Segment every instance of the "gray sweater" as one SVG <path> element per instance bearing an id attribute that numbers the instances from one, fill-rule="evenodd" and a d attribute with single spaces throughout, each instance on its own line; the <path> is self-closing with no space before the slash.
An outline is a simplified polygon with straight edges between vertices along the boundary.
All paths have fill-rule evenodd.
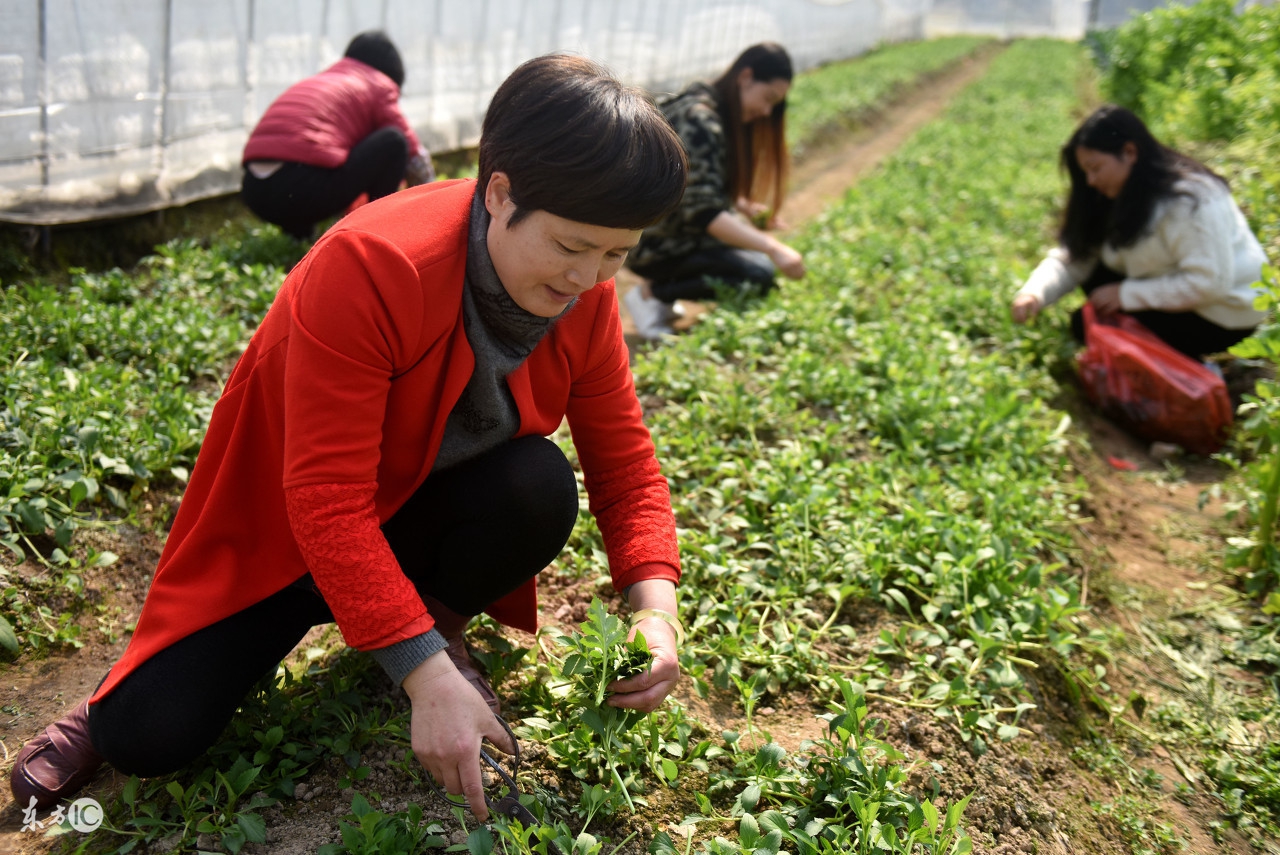
<path id="1" fill-rule="evenodd" d="M 529 356 L 557 319 L 530 314 L 515 303 L 496 274 L 486 243 L 490 220 L 481 192 L 477 192 L 472 202 L 463 296 L 463 318 L 466 335 L 475 357 L 475 369 L 456 405 L 447 417 L 445 432 L 432 471 L 437 472 L 478 456 L 513 438 L 519 427 L 519 414 L 505 378 Z M 435 628 L 428 632 L 371 652 L 397 686 L 428 657 L 444 649 L 448 643 Z"/>

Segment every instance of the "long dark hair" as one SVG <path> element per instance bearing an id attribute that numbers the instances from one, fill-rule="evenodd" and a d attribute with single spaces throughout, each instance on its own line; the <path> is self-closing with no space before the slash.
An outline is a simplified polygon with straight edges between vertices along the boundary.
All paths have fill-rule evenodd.
<path id="1" fill-rule="evenodd" d="M 1211 176 L 1226 185 L 1226 181 L 1199 161 L 1171 149 L 1157 141 L 1143 122 L 1131 111 L 1115 105 L 1106 105 L 1095 110 L 1076 130 L 1061 150 L 1060 161 L 1070 178 L 1070 191 L 1059 235 L 1060 240 L 1074 258 L 1084 258 L 1096 253 L 1105 242 L 1117 248 L 1130 246 L 1148 229 L 1157 202 L 1179 193 L 1174 184 L 1189 175 L 1200 174 Z M 1115 199 L 1110 199 L 1089 185 L 1077 158 L 1077 148 L 1081 146 L 1118 157 L 1130 142 L 1135 147 L 1136 157 L 1124 186 Z"/>
<path id="2" fill-rule="evenodd" d="M 684 148 L 668 121 L 641 90 L 621 84 L 606 68 L 586 58 L 554 53 L 524 62 L 498 87 L 485 113 L 479 144 L 479 192 L 484 193 L 494 172 L 507 173 L 517 211 L 508 223 L 509 228 L 537 209 L 584 224 L 640 230 L 655 223 L 680 203 L 686 184 L 687 160 Z"/>
<path id="3" fill-rule="evenodd" d="M 792 81 L 793 73 L 791 59 L 784 48 L 777 43 L 767 42 L 748 47 L 712 85 L 720 105 L 728 143 L 726 157 L 727 188 L 732 199 L 743 196 L 754 201 L 770 201 L 775 214 L 780 208 L 785 197 L 786 178 L 789 165 L 785 136 L 786 99 L 775 105 L 767 120 L 744 125 L 738 79 L 743 69 L 750 69 L 754 80 L 765 83 L 780 79 Z"/>

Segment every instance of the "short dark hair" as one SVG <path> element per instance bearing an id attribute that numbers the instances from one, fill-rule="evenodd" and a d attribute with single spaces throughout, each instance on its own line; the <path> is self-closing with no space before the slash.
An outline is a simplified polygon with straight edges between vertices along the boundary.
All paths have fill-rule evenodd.
<path id="1" fill-rule="evenodd" d="M 1103 105 L 1087 117 L 1063 146 L 1060 153 L 1061 166 L 1070 176 L 1070 191 L 1059 235 L 1060 240 L 1073 257 L 1086 257 L 1098 251 L 1104 242 L 1116 247 L 1129 247 L 1147 231 L 1157 202 L 1180 192 L 1175 186 L 1182 178 L 1198 173 L 1210 176 L 1226 185 L 1226 181 L 1203 164 L 1160 143 L 1136 114 L 1120 105 Z M 1113 201 L 1090 186 L 1077 158 L 1077 149 L 1081 146 L 1118 157 L 1131 142 L 1137 155 L 1121 192 Z"/>
<path id="2" fill-rule="evenodd" d="M 405 72 L 402 59 L 394 44 L 384 31 L 372 30 L 360 33 L 351 40 L 345 52 L 344 57 L 355 59 L 380 71 L 393 80 L 398 87 L 402 87 L 405 79 Z"/>
<path id="3" fill-rule="evenodd" d="M 577 222 L 614 228 L 641 229 L 654 223 L 675 208 L 683 195 L 688 167 L 683 145 L 666 119 L 642 91 L 623 85 L 602 66 L 583 57 L 552 53 L 532 59 L 518 66 L 497 89 L 485 113 L 479 145 L 479 192 L 484 193 L 494 172 L 504 172 L 510 179 L 512 199 L 517 207 L 509 227 L 533 211 L 541 210 Z"/>

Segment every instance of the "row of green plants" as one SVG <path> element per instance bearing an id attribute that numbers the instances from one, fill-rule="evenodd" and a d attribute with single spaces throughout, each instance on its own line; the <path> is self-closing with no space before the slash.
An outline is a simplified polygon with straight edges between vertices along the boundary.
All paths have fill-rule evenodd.
<path id="1" fill-rule="evenodd" d="M 967 796 L 944 795 L 930 770 L 895 749 L 868 709 L 894 703 L 937 718 L 979 755 L 995 741 L 1016 740 L 1034 706 L 1027 682 L 1031 670 L 1057 671 L 1075 697 L 1105 700 L 1104 671 L 1078 667 L 1105 642 L 1083 628 L 1072 537 L 1084 491 L 1068 461 L 1069 422 L 1048 407 L 1069 354 L 1064 316 L 1051 314 L 1033 329 L 1010 324 L 1006 300 L 1050 238 L 1049 219 L 1062 194 L 1054 156 L 1072 124 L 1082 52 L 1069 44 L 1021 42 L 996 59 L 988 76 L 802 237 L 812 277 L 756 304 L 726 303 L 691 334 L 638 360 L 635 373 L 676 502 L 685 560 L 682 613 L 690 635 L 681 662 L 701 690 L 736 695 L 746 718 L 742 731 L 713 733 L 676 704 L 638 720 L 602 705 L 601 686 L 644 661 L 644 647 L 624 644 L 625 628 L 596 603 L 578 634 L 525 651 L 496 635 L 482 658 L 520 718 L 519 736 L 546 746 L 546 767 L 560 785 L 528 773 L 519 779 L 539 826 L 470 826 L 464 843 L 447 844 L 446 825 L 415 806 L 399 812 L 372 808 L 378 794 L 363 788 L 370 751 L 393 746 L 406 777 L 422 776 L 407 747 L 403 704 L 379 700 L 367 659 L 348 653 L 263 686 L 206 765 L 176 779 L 133 783 L 111 813 L 116 850 L 84 842 L 83 851 L 127 851 L 143 843 L 213 834 L 229 852 L 264 837 L 260 809 L 293 794 L 296 783 L 338 757 L 341 785 L 357 789 L 330 853 L 448 851 L 597 853 L 619 847 L 627 816 L 660 830 L 647 844 L 651 853 L 966 852 L 974 845 L 962 829 Z M 791 694 L 826 700 L 825 733 L 789 754 L 760 729 L 754 711 Z M 1218 775 L 1240 825 L 1266 818 L 1266 776 L 1224 755 Z M 606 575 L 598 534 L 584 515 L 560 569 L 593 581 Z M 1117 801 L 1098 810 L 1160 842 L 1143 809 Z"/>
<path id="2" fill-rule="evenodd" d="M 968 797 L 947 804 L 935 787 L 916 796 L 910 776 L 919 769 L 884 739 L 885 725 L 869 715 L 865 691 L 855 682 L 837 676 L 824 734 L 792 756 L 751 725 L 742 733 L 711 734 L 673 705 L 647 717 L 606 706 L 604 686 L 648 663 L 643 637 L 627 643 L 625 625 L 596 599 L 585 622 L 571 635 L 540 639 L 545 656 L 536 664 L 536 649 L 506 647 L 484 655 L 496 678 L 525 670 L 533 676 L 520 682 L 520 739 L 542 741 L 562 786 L 549 789 L 536 774 L 519 775 L 520 798 L 539 821 L 529 828 L 505 819 L 478 826 L 461 807 L 442 820 L 440 803 L 429 801 L 392 812 L 373 807 L 382 797 L 362 784 L 370 776 L 369 756 L 390 750 L 398 772 L 427 792 L 421 770 L 408 747 L 409 717 L 401 698 L 390 702 L 369 657 L 348 651 L 314 661 L 297 673 L 287 669 L 259 685 L 215 749 L 179 776 L 127 781 L 101 829 L 86 839 L 56 827 L 71 853 L 89 853 L 181 850 L 193 843 L 231 853 L 268 840 L 264 811 L 300 793 L 299 784 L 319 770 L 334 772 L 337 787 L 352 789 L 350 812 L 337 823 L 337 840 L 320 846 L 321 855 L 402 855 L 427 851 L 544 853 L 554 844 L 566 855 L 600 855 L 626 844 L 603 835 L 612 817 L 647 813 L 656 790 L 696 789 L 695 812 L 645 842 L 652 855 L 691 853 L 695 836 L 702 841 L 701 853 L 734 854 L 890 852 L 962 855 L 973 846 L 960 824 Z M 462 826 L 466 842 L 450 844 L 448 830 Z M 748 692 L 744 699 L 749 713 L 758 695 Z"/>
<path id="3" fill-rule="evenodd" d="M 1228 0 L 1204 0 L 1195 4 L 1162 8 L 1138 17 L 1098 40 L 1103 95 L 1140 113 L 1165 143 L 1201 158 L 1231 181 L 1232 189 L 1273 262 L 1280 260 L 1280 98 L 1280 7 L 1260 4 L 1238 12 Z M 1280 386 L 1273 377 L 1280 362 L 1280 324 L 1274 315 L 1280 304 L 1280 272 L 1271 266 L 1264 271 L 1262 294 L 1256 304 L 1272 314 L 1253 336 L 1231 350 L 1237 357 L 1270 367 L 1240 410 L 1231 449 L 1219 458 L 1239 471 L 1227 489 L 1240 535 L 1230 539 L 1224 564 L 1238 573 L 1243 592 L 1263 606 L 1235 634 L 1228 653 L 1235 662 L 1280 669 L 1280 554 L 1276 544 L 1277 503 L 1280 499 Z M 1253 826 L 1274 837 L 1280 834 L 1280 757 L 1272 750 L 1280 722 L 1266 704 L 1239 702 L 1209 686 L 1203 705 L 1171 704 L 1158 710 L 1153 724 L 1170 744 L 1185 745 L 1197 756 L 1199 772 L 1214 786 L 1230 824 Z M 1239 731 L 1227 726 L 1221 707 L 1233 705 L 1259 736 L 1242 745 Z M 1272 705 L 1280 689 L 1272 679 Z"/>
<path id="4" fill-rule="evenodd" d="M 1079 490 L 1068 468 L 1064 420 L 1041 402 L 1052 394 L 1052 335 L 1013 328 L 1003 298 L 1045 238 L 1044 221 L 1057 190 L 1052 155 L 1069 122 L 1081 50 L 1058 42 L 1015 44 L 995 61 L 987 77 L 802 237 L 811 278 L 760 303 L 725 302 L 689 335 L 639 358 L 634 370 L 665 471 L 672 482 L 684 562 L 682 615 L 689 633 L 681 663 L 702 691 L 736 697 L 747 723 L 741 731 L 712 734 L 674 705 L 631 724 L 579 702 L 607 680 L 577 677 L 584 648 L 552 656 L 519 683 L 523 735 L 544 745 L 563 782 L 582 778 L 579 801 L 529 785 L 533 805 L 558 815 L 536 831 L 499 823 L 494 851 L 530 852 L 551 839 L 565 852 L 598 853 L 615 814 L 668 824 L 648 844 L 651 853 L 963 853 L 974 845 L 962 828 L 967 796 L 944 798 L 928 770 L 895 749 L 867 710 L 874 704 L 901 704 L 946 723 L 978 755 L 996 741 L 1017 739 L 1032 704 L 1025 673 L 1033 668 L 1060 669 L 1085 692 L 1101 689 L 1070 663 L 1084 647 L 1101 644 L 1073 620 L 1080 608 L 1069 534 Z M 826 733 L 789 754 L 758 726 L 755 710 L 790 695 L 827 700 Z M 561 565 L 589 580 L 604 574 L 599 537 L 585 515 Z M 597 605 L 578 645 L 618 646 L 624 630 Z"/>
<path id="5" fill-rule="evenodd" d="M 20 562 L 31 548 L 31 536 L 49 535 L 64 549 L 89 508 L 98 500 L 127 511 L 131 497 L 157 477 L 184 479 L 202 440 L 212 400 L 220 390 L 222 375 L 272 300 L 290 248 L 270 236 L 274 230 L 253 231 L 244 241 L 224 239 L 207 248 L 189 240 L 165 245 L 134 271 L 71 272 L 70 282 L 35 281 L 13 284 L 0 291 L 0 351 L 8 356 L 0 412 L 0 471 L 5 472 L 5 499 L 0 508 L 0 540 Z"/>
<path id="6" fill-rule="evenodd" d="M 897 751 L 867 710 L 884 702 L 911 706 L 955 729 L 975 754 L 1017 736 L 1032 704 L 1023 679 L 1027 668 L 1061 668 L 1087 639 L 1073 619 L 1080 601 L 1067 564 L 1077 488 L 1067 468 L 1065 424 L 1040 401 L 1053 387 L 1035 335 L 1013 328 L 992 286 L 1016 281 L 1015 267 L 1040 241 L 1054 175 L 1051 158 L 1028 170 L 1026 150 L 1051 150 L 1066 128 L 1080 50 L 1060 43 L 1034 41 L 1000 55 L 986 80 L 803 237 L 812 280 L 756 305 L 725 305 L 688 336 L 637 361 L 636 374 L 665 469 L 672 481 L 686 564 L 682 612 L 689 635 L 681 663 L 702 690 L 736 695 L 747 718 L 742 731 L 713 733 L 675 704 L 639 720 L 601 706 L 601 685 L 645 654 L 601 604 L 593 606 L 583 630 L 538 657 L 497 638 L 483 658 L 520 719 L 519 736 L 539 743 L 560 786 L 550 790 L 536 774 L 519 778 L 540 824 L 530 830 L 502 821 L 449 848 L 475 852 L 602 852 L 621 843 L 613 829 L 628 815 L 668 827 L 647 843 L 651 853 L 899 852 L 964 853 L 973 845 L 961 828 L 966 796 L 941 793 L 931 770 Z M 178 779 L 134 783 L 110 814 L 117 850 L 209 833 L 231 852 L 262 836 L 261 799 L 282 800 L 327 757 L 341 759 L 340 783 L 360 790 L 330 852 L 417 851 L 440 844 L 440 829 L 415 810 L 374 810 L 378 794 L 362 790 L 370 750 L 396 745 L 407 777 L 421 776 L 405 749 L 406 712 L 371 703 L 367 660 L 351 653 L 314 667 L 307 679 L 271 683 L 239 717 L 217 752 Z M 756 723 L 755 709 L 790 694 L 826 700 L 826 733 L 788 754 Z M 606 574 L 598 533 L 585 515 L 560 569 L 592 581 Z"/>
<path id="7" fill-rule="evenodd" d="M 1107 656 L 1108 640 L 1083 628 L 1071 536 L 1084 490 L 1065 455 L 1069 423 L 1043 402 L 1058 398 L 1073 348 L 1061 312 L 1028 329 L 1010 325 L 1006 299 L 1052 238 L 1051 219 L 1063 197 L 1055 154 L 1082 110 L 1075 100 L 1082 56 L 1065 44 L 1021 43 L 996 60 L 988 76 L 808 232 L 803 243 L 812 278 L 758 305 L 721 310 L 678 343 L 647 354 L 636 370 L 638 388 L 656 408 L 650 420 L 677 502 L 685 563 L 685 615 L 694 625 L 683 663 L 697 681 L 739 694 L 749 723 L 753 706 L 790 693 L 901 704 L 945 720 L 976 754 L 996 740 L 1016 740 L 1032 704 L 1027 679 L 1032 669 L 1060 671 L 1068 696 L 1116 717 L 1128 706 L 1110 697 L 1105 667 L 1086 668 L 1092 654 Z M 1202 754 L 1176 798 L 1207 794 L 1219 807 L 1214 833 L 1234 827 L 1260 847 L 1276 837 L 1276 752 L 1241 752 L 1239 728 L 1275 730 L 1266 704 L 1216 700 L 1209 686 L 1206 718 L 1164 703 L 1151 716 L 1185 729 Z M 1175 851 L 1182 843 L 1153 800 L 1126 793 L 1093 806 L 1139 851 Z M 731 781 L 767 779 L 762 792 L 780 792 L 776 779 L 816 765 L 767 743 L 745 764 L 734 733 L 715 756 L 735 760 Z M 736 803 L 751 819 L 734 839 L 698 837 L 699 852 L 731 851 L 773 829 L 800 852 L 816 851 L 785 835 L 812 819 L 784 797 L 772 806 L 787 824 Z M 1278 664 L 1275 627 L 1241 633 L 1233 661 Z M 857 852 L 870 838 L 868 826 L 840 819 L 824 827 L 823 844 Z M 709 801 L 717 793 L 715 763 L 710 764 L 712 783 L 682 829 L 728 813 Z M 590 573 L 600 546 L 588 529 L 572 556 Z M 812 805 L 824 785 L 802 773 L 791 779 Z M 862 617 L 869 601 L 885 607 L 871 620 Z M 878 768 L 896 770 L 900 756 L 884 756 Z M 915 851 L 875 837 L 887 851 Z M 1159 775 L 1138 783 L 1159 793 Z M 875 643 L 866 643 L 866 627 L 880 629 Z M 652 851 L 681 851 L 663 839 Z M 1274 207 L 1250 211 L 1267 222 Z M 702 762 L 713 750 L 700 746 L 693 754 Z"/>
<path id="8" fill-rule="evenodd" d="M 832 674 L 847 673 L 873 692 L 945 719 L 979 754 L 990 741 L 1014 738 L 1028 709 L 1022 672 L 1039 664 L 1053 669 L 1089 641 L 1073 618 L 1080 608 L 1069 533 L 1080 488 L 1069 469 L 1064 419 L 1044 404 L 1055 384 L 1036 344 L 1041 334 L 1012 328 L 1003 294 L 1045 241 L 1044 221 L 1058 183 L 1051 156 L 1030 160 L 1028 152 L 1052 152 L 1068 130 L 1081 54 L 1070 44 L 1022 42 L 997 58 L 987 76 L 903 148 L 884 169 L 823 215 L 800 242 L 811 270 L 809 282 L 748 311 L 716 313 L 678 345 L 648 354 L 635 370 L 640 393 L 664 400 L 650 420 L 677 501 L 692 639 L 685 654 L 694 677 L 723 689 L 750 680 L 771 696 L 797 689 L 830 691 Z M 869 600 L 893 615 L 870 646 L 850 616 Z"/>
<path id="9" fill-rule="evenodd" d="M 0 287 L 0 352 L 6 361 L 0 396 L 0 593 L 0 646 L 11 652 L 79 643 L 76 616 L 83 604 L 85 570 L 113 563 L 116 556 L 72 543 L 78 529 L 133 515 L 149 486 L 183 484 L 200 445 L 223 378 L 273 298 L 287 264 L 297 251 L 276 229 L 229 227 L 209 245 L 182 239 L 160 247 L 133 271 L 72 269 L 67 277 L 37 277 Z M 42 571 L 18 575 L 8 569 L 28 559 Z"/>
<path id="10" fill-rule="evenodd" d="M 974 845 L 961 828 L 967 796 L 945 798 L 927 770 L 892 747 L 866 710 L 891 703 L 940 720 L 979 756 L 994 742 L 1016 740 L 1033 708 L 1026 674 L 1035 668 L 1058 670 L 1081 695 L 1105 692 L 1097 674 L 1075 664 L 1104 643 L 1083 628 L 1070 533 L 1081 492 L 1067 461 L 1067 423 L 1042 402 L 1052 396 L 1062 328 L 1034 331 L 1012 327 L 1005 300 L 1046 238 L 1045 219 L 1058 192 L 1053 154 L 1069 126 L 1082 51 L 1059 42 L 1017 44 L 995 60 L 987 77 L 802 237 L 811 278 L 757 304 L 730 299 L 686 337 L 643 355 L 634 368 L 664 468 L 672 482 L 684 558 L 683 615 L 689 634 L 681 662 L 701 691 L 735 696 L 747 721 L 743 731 L 709 736 L 677 706 L 661 710 L 623 734 L 553 711 L 557 671 L 523 684 L 522 701 L 535 707 L 521 730 L 546 745 L 556 766 L 590 782 L 576 816 L 602 816 L 632 807 L 657 822 L 673 809 L 663 785 L 696 793 L 680 823 L 653 837 L 650 853 L 965 852 Z M 827 733 L 789 754 L 756 725 L 754 710 L 789 696 L 827 699 Z M 585 517 L 562 563 L 589 579 L 603 574 L 598 536 Z M 522 829 L 498 828 L 513 853 L 532 851 Z M 646 796 L 665 813 L 647 814 Z"/>
<path id="11" fill-rule="evenodd" d="M 414 806 L 400 812 L 375 809 L 377 794 L 363 789 L 369 751 L 397 748 L 405 776 L 421 777 L 407 747 L 405 710 L 380 695 L 365 658 L 349 653 L 264 686 L 205 765 L 176 779 L 131 783 L 111 813 L 115 852 L 208 834 L 232 852 L 266 837 L 261 810 L 337 757 L 341 785 L 358 789 L 329 853 L 452 851 L 598 853 L 620 845 L 614 819 L 634 815 L 668 827 L 647 844 L 652 853 L 966 852 L 973 844 L 962 831 L 963 796 L 946 801 L 926 770 L 893 748 L 867 708 L 894 703 L 937 717 L 980 754 L 994 741 L 1017 739 L 1033 706 L 1026 682 L 1030 670 L 1059 670 L 1070 690 L 1085 698 L 1105 692 L 1101 674 L 1076 665 L 1104 643 L 1082 629 L 1071 534 L 1083 490 L 1067 460 L 1068 423 L 1048 406 L 1067 355 L 1063 316 L 1029 329 L 1009 324 L 1006 299 L 1050 237 L 1048 219 L 1062 195 L 1053 155 L 1070 130 L 1081 52 L 1061 43 L 1029 41 L 998 57 L 987 77 L 802 238 L 812 277 L 759 304 L 727 304 L 685 338 L 643 356 L 635 371 L 677 505 L 686 565 L 682 609 L 690 637 L 681 659 L 701 689 L 736 694 L 748 723 L 741 732 L 712 733 L 677 705 L 638 720 L 601 705 L 601 685 L 644 659 L 643 645 L 624 645 L 625 629 L 597 603 L 578 634 L 546 647 L 542 659 L 497 637 L 483 658 L 521 713 L 520 737 L 541 743 L 562 786 L 548 790 L 535 775 L 520 776 L 539 827 L 506 823 L 470 828 L 465 843 L 446 845 L 445 825 Z M 790 693 L 827 699 L 826 733 L 790 755 L 756 725 L 753 711 Z M 1232 822 L 1262 824 L 1269 811 L 1270 766 L 1222 753 L 1215 768 Z M 562 568 L 590 579 L 605 575 L 599 536 L 585 517 Z M 1120 801 L 1099 808 L 1127 827 L 1146 823 L 1143 811 Z"/>
<path id="12" fill-rule="evenodd" d="M 0 648 L 10 652 L 78 643 L 77 611 L 83 606 L 83 570 L 115 561 L 113 554 L 72 549 L 75 530 L 109 517 L 129 518 L 150 485 L 180 485 L 186 480 L 226 372 L 268 307 L 288 265 L 297 260 L 298 247 L 272 227 L 232 223 L 209 241 L 178 240 L 160 247 L 133 270 L 70 271 L 69 281 L 39 276 L 0 286 L 0 352 L 6 356 L 6 371 L 0 409 L 0 545 L 15 564 L 32 557 L 43 564 L 46 573 L 16 577 L 0 562 Z M 983 40 L 959 38 L 889 46 L 859 59 L 798 76 L 792 138 L 808 141 L 837 116 L 860 113 L 892 100 L 905 85 L 975 49 Z"/>

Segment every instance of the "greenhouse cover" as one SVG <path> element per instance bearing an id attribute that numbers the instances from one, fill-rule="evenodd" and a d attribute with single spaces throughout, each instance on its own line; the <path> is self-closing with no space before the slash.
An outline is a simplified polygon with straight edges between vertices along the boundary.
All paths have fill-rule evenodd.
<path id="1" fill-rule="evenodd" d="M 401 105 L 428 147 L 437 152 L 474 146 L 488 98 L 507 73 L 526 58 L 551 51 L 578 52 L 608 64 L 623 80 L 659 93 L 720 71 L 743 47 L 766 39 L 784 43 L 801 69 L 861 54 L 880 43 L 967 32 L 1004 36 L 1047 35 L 1078 39 L 1090 23 L 1106 26 L 1151 3 L 1117 0 L 704 0 L 381 0 L 293 0 L 269 3 L 256 0 L 40 0 L 0 5 L 0 220 L 41 226 L 156 210 L 238 190 L 240 179 L 240 152 L 259 115 L 286 87 L 336 61 L 352 35 L 366 29 L 384 29 L 400 47 L 407 73 Z"/>

